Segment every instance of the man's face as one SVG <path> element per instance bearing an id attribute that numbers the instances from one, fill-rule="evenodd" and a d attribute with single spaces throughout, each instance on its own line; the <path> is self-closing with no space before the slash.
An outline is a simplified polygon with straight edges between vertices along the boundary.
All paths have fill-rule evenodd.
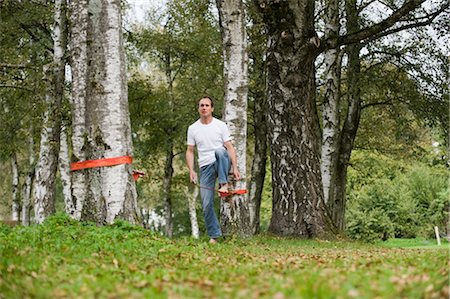
<path id="1" fill-rule="evenodd" d="M 199 104 L 199 108 L 198 108 L 200 116 L 203 117 L 207 117 L 212 116 L 212 111 L 213 113 L 214 109 L 211 105 L 211 101 L 207 98 L 204 98 L 200 100 Z"/>

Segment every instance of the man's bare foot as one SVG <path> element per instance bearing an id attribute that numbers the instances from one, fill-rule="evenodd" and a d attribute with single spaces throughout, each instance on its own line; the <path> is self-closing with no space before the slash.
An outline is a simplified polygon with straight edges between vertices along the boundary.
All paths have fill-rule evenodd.
<path id="1" fill-rule="evenodd" d="M 210 244 L 216 244 L 217 242 L 217 240 L 213 238 L 212 237 L 209 241 Z"/>
<path id="2" fill-rule="evenodd" d="M 229 186 L 227 182 L 226 184 L 224 184 L 219 188 L 218 192 L 221 193 L 227 193 L 229 190 Z"/>

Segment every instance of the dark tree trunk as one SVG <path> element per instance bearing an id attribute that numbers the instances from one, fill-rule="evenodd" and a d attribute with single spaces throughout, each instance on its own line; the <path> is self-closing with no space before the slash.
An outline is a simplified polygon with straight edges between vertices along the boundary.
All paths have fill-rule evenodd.
<path id="1" fill-rule="evenodd" d="M 320 168 L 320 138 L 319 125 L 315 102 L 315 68 L 314 63 L 317 53 L 316 43 L 317 39 L 314 29 L 314 1 L 290 1 L 257 1 L 268 29 L 269 46 L 267 59 L 268 69 L 268 123 L 271 152 L 273 195 L 273 203 L 272 216 L 269 231 L 278 235 L 287 235 L 303 237 L 317 237 L 326 235 L 331 230 L 331 224 L 327 216 L 323 196 Z"/>
<path id="2" fill-rule="evenodd" d="M 166 154 L 166 158 L 164 170 L 163 189 L 164 214 L 166 222 L 165 227 L 166 236 L 170 238 L 173 236 L 173 228 L 172 209 L 171 188 L 172 184 L 173 172 L 173 158 L 174 156 L 173 151 L 173 147 L 172 143 L 168 147 Z"/>
<path id="3" fill-rule="evenodd" d="M 267 41 L 265 28 L 260 25 L 262 21 L 259 15 L 255 14 L 255 8 L 251 6 L 248 10 L 253 27 L 248 31 L 252 42 L 249 46 L 249 54 L 250 60 L 254 62 L 249 66 L 254 70 L 250 73 L 252 76 L 248 82 L 252 85 L 249 89 L 254 104 L 253 111 L 253 119 L 254 153 L 251 171 L 251 178 L 249 184 L 249 207 L 251 227 L 254 235 L 260 233 L 260 213 L 263 189 L 265 181 L 267 158 L 267 140 L 267 110 L 266 83 L 267 76 L 266 53 L 266 48 Z"/>
<path id="4" fill-rule="evenodd" d="M 266 173 L 267 153 L 267 125 L 266 121 L 267 106 L 267 102 L 264 94 L 262 92 L 255 94 L 254 111 L 254 139 L 255 137 L 254 154 L 251 172 L 251 180 L 249 186 L 249 202 L 250 218 L 253 234 L 258 234 L 260 231 L 260 211 L 262 195 Z"/>

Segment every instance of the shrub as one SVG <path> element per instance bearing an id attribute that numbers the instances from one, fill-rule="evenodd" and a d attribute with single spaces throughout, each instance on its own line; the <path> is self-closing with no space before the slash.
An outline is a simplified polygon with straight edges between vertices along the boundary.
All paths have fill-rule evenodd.
<path id="1" fill-rule="evenodd" d="M 369 241 L 391 237 L 401 238 L 428 237 L 434 237 L 434 226 L 438 226 L 442 232 L 447 233 L 446 220 L 448 216 L 449 205 L 448 201 L 450 192 L 447 180 L 447 171 L 439 167 L 431 167 L 419 164 L 413 167 L 405 167 L 400 160 L 398 169 L 404 169 L 404 171 L 398 171 L 395 176 L 385 177 L 380 177 L 368 183 L 352 184 L 360 187 L 349 191 L 349 199 L 347 211 L 347 232 L 349 236 L 355 239 Z M 373 168 L 380 172 L 383 163 L 380 159 L 379 165 Z M 357 178 L 353 173 L 352 182 L 358 182 Z M 392 169 L 391 162 L 387 167 Z M 361 180 L 367 182 L 366 177 Z"/>

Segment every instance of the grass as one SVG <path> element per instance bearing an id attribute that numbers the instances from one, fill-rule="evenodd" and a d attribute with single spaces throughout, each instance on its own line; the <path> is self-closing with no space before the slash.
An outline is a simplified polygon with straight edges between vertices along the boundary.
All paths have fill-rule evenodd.
<path id="1" fill-rule="evenodd" d="M 395 246 L 395 242 L 371 245 L 346 241 L 332 241 L 287 239 L 270 236 L 258 236 L 248 239 L 227 239 L 219 244 L 209 245 L 207 239 L 195 240 L 184 238 L 169 240 L 123 222 L 107 227 L 99 227 L 89 224 L 76 222 L 62 216 L 55 216 L 39 226 L 12 228 L 0 226 L 0 298 L 247 298 L 448 298 L 449 253 L 447 245 L 438 248 L 434 246 L 415 248 L 411 246 Z"/>

